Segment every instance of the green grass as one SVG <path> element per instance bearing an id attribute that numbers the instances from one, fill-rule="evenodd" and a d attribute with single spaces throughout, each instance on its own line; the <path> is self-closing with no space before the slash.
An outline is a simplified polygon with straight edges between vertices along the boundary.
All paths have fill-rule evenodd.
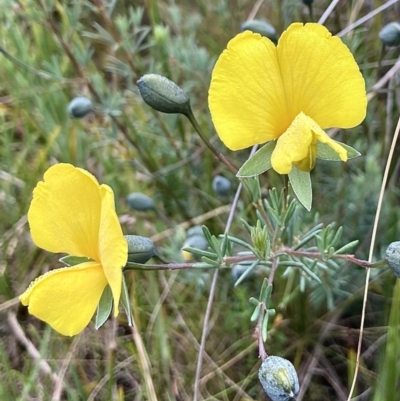
<path id="1" fill-rule="evenodd" d="M 137 332 L 134 337 L 123 313 L 96 332 L 92 324 L 75 338 L 63 337 L 27 313 L 16 299 L 37 276 L 59 265 L 59 257 L 39 249 L 32 243 L 26 216 L 34 187 L 52 163 L 67 162 L 86 169 L 113 188 L 124 233 L 156 238 L 169 228 L 172 233 L 155 242 L 160 253 L 170 261 L 182 262 L 181 250 L 186 233 L 179 225 L 232 202 L 233 196 L 223 200 L 214 194 L 211 183 L 216 173 L 228 177 L 236 188 L 240 181 L 206 148 L 185 117 L 158 113 L 143 103 L 136 86 L 136 79 L 148 72 L 166 75 L 189 93 L 196 119 L 216 148 L 238 165 L 246 160 L 248 151 L 230 152 L 216 139 L 206 101 L 211 72 L 217 57 L 250 14 L 256 2 L 246 0 L 192 1 L 104 2 L 29 0 L 20 3 L 4 0 L 0 12 L 0 46 L 34 71 L 23 68 L 0 53 L 0 262 L 0 399 L 5 401 L 24 400 L 192 400 L 198 352 L 213 270 L 131 271 L 126 274 Z M 343 261 L 330 260 L 326 268 L 311 266 L 323 283 L 306 279 L 301 269 L 278 268 L 271 301 L 277 316 L 270 320 L 266 352 L 290 359 L 297 368 L 304 400 L 345 400 L 351 387 L 358 339 L 365 270 Z M 367 259 L 382 176 L 400 108 L 397 73 L 388 86 L 382 87 L 369 103 L 367 119 L 359 127 L 341 132 L 335 138 L 357 148 L 364 155 L 350 163 L 319 163 L 312 175 L 314 194 L 312 213 L 299 209 L 281 237 L 292 243 L 319 222 L 344 227 L 338 248 L 351 241 L 360 240 L 353 252 L 361 259 Z M 266 267 L 235 288 L 230 269 L 221 270 L 211 314 L 200 381 L 201 400 L 266 400 L 257 378 L 259 359 L 249 298 L 258 296 L 263 279 L 270 271 Z M 366 394 L 364 399 L 398 401 L 399 383 L 399 285 L 387 268 L 372 272 L 359 378 L 354 395 Z M 355 29 L 343 38 L 354 54 L 366 80 L 368 90 L 385 75 L 399 55 L 398 47 L 382 50 L 378 34 L 385 23 L 399 18 L 400 9 L 396 4 Z M 399 164 L 396 156 L 389 177 L 375 248 L 375 261 L 382 257 L 388 244 L 399 239 Z M 255 18 L 268 18 L 280 34 L 293 21 L 309 22 L 309 13 L 300 0 L 264 1 Z M 376 1 L 340 2 L 324 24 L 335 34 L 383 3 Z M 257 218 L 250 193 L 243 192 L 229 234 L 250 242 L 250 237 L 241 220 L 255 226 Z M 90 98 L 100 112 L 80 120 L 70 118 L 66 110 L 70 100 L 79 94 Z M 124 201 L 130 192 L 142 192 L 154 198 L 158 213 L 134 213 Z M 227 220 L 227 212 L 202 221 L 214 235 L 223 234 Z M 272 171 L 259 178 L 263 197 L 272 186 L 281 188 L 283 181 Z M 331 1 L 315 1 L 314 15 L 318 20 Z M 151 371 L 146 371 L 146 357 Z"/>

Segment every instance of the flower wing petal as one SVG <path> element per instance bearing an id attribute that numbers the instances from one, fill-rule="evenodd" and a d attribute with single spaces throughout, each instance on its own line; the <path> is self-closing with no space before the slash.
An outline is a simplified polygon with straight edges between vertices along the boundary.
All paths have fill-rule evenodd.
<path id="1" fill-rule="evenodd" d="M 314 127 L 313 131 L 315 134 L 318 141 L 322 143 L 326 144 L 337 153 L 342 161 L 346 162 L 348 159 L 348 153 L 344 146 L 341 145 L 341 144 L 329 137 L 327 133 L 326 133 L 321 129 L 315 129 Z"/>
<path id="2" fill-rule="evenodd" d="M 32 237 L 36 245 L 51 252 L 60 253 L 66 253 L 76 256 L 85 256 L 98 261 L 98 237 L 101 208 L 101 200 L 98 181 L 86 171 L 68 164 L 58 164 L 49 168 L 44 175 L 44 181 L 38 183 L 33 193 L 33 197 L 28 214 L 28 218 Z"/>
<path id="3" fill-rule="evenodd" d="M 28 307 L 29 313 L 46 322 L 61 334 L 69 336 L 76 335 L 86 327 L 94 314 L 104 289 L 107 284 L 107 280 L 100 264 L 95 262 L 87 262 L 71 267 L 53 270 L 35 280 L 25 292 L 20 297 L 21 302 Z"/>
<path id="4" fill-rule="evenodd" d="M 275 45 L 269 40 L 257 34 L 247 31 L 239 34 L 229 42 L 227 49 L 221 54 L 213 70 L 209 93 L 209 106 L 213 122 L 217 132 L 224 144 L 231 150 L 239 150 L 277 138 L 289 125 L 282 81 L 278 64 Z"/>
<path id="5" fill-rule="evenodd" d="M 111 288 L 114 300 L 114 315 L 117 316 L 122 283 L 122 269 L 127 262 L 128 250 L 127 242 L 123 235 L 121 227 L 115 210 L 114 199 L 114 195 L 112 189 L 106 185 L 101 185 L 100 189 L 102 201 L 101 212 L 101 218 L 99 234 L 99 246 L 100 258 L 104 273 Z"/>
<path id="6" fill-rule="evenodd" d="M 301 111 L 309 116 L 322 128 L 335 127 L 348 128 L 356 126 L 365 118 L 367 101 L 364 80 L 352 54 L 340 38 L 331 36 L 330 32 L 321 25 L 312 23 L 304 25 L 296 23 L 291 25 L 282 35 L 277 46 L 277 52 L 289 110 L 289 114 L 292 121 Z"/>

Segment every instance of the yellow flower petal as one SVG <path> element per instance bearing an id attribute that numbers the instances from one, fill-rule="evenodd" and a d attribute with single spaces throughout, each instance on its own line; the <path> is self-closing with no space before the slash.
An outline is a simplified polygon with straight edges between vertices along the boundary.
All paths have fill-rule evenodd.
<path id="1" fill-rule="evenodd" d="M 291 170 L 293 165 L 305 172 L 309 171 L 314 167 L 316 156 L 316 149 L 317 141 L 325 143 L 338 153 L 340 157 L 343 161 L 347 161 L 347 150 L 327 135 L 318 125 L 314 120 L 303 113 L 299 113 L 285 133 L 278 138 L 276 146 L 271 157 L 271 163 L 274 170 L 281 174 L 288 174 Z"/>
<path id="2" fill-rule="evenodd" d="M 365 118 L 367 101 L 365 89 L 365 83 L 353 56 L 349 50 L 338 37 L 332 37 L 329 31 L 321 25 L 312 23 L 304 25 L 297 23 L 292 25 L 282 34 L 277 47 L 277 51 L 288 107 L 289 117 L 291 121 L 301 112 L 309 116 L 322 128 L 335 127 L 348 128 L 356 126 Z"/>
<path id="3" fill-rule="evenodd" d="M 117 215 L 115 211 L 113 191 L 106 185 L 101 185 L 100 190 L 102 199 L 101 216 L 99 235 L 99 250 L 101 263 L 109 284 L 111 288 L 114 300 L 114 315 L 118 316 L 118 308 L 121 291 L 122 279 L 122 268 L 126 265 L 128 254 L 128 248 L 126 239 L 123 236 L 122 230 Z"/>
<path id="4" fill-rule="evenodd" d="M 213 122 L 220 138 L 229 149 L 236 150 L 263 143 L 278 137 L 290 124 L 279 66 L 275 46 L 271 41 L 259 35 L 247 31 L 238 35 L 230 41 L 227 48 L 220 56 L 213 70 L 209 94 L 209 105 Z"/>
<path id="5" fill-rule="evenodd" d="M 87 256 L 99 262 L 98 243 L 101 209 L 101 199 L 99 185 L 96 179 L 88 172 L 68 164 L 58 164 L 49 168 L 44 176 L 44 182 L 40 182 L 35 189 L 28 216 L 32 237 L 36 245 L 51 252 L 66 253 L 76 256 Z"/>
<path id="6" fill-rule="evenodd" d="M 100 264 L 95 262 L 87 262 L 75 266 L 51 271 L 35 280 L 25 292 L 20 297 L 21 302 L 28 307 L 29 313 L 46 322 L 61 334 L 69 336 L 75 335 L 82 331 L 88 324 L 94 314 L 107 281 Z"/>

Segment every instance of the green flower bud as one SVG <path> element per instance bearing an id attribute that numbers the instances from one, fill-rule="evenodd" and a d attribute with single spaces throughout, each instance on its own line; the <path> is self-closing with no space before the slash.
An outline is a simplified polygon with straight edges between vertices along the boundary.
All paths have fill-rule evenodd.
<path id="1" fill-rule="evenodd" d="M 389 266 L 392 271 L 396 276 L 396 277 L 400 278 L 400 241 L 397 241 L 390 244 L 386 251 L 386 259 Z"/>
<path id="2" fill-rule="evenodd" d="M 132 193 L 127 196 L 127 202 L 129 206 L 132 210 L 139 211 L 148 211 L 155 210 L 155 206 L 153 200 L 149 197 L 146 195 L 142 193 L 138 193 L 134 192 L 136 193 Z"/>
<path id="3" fill-rule="evenodd" d="M 127 241 L 128 245 L 128 262 L 140 263 L 143 264 L 147 262 L 151 258 L 156 255 L 155 247 L 153 241 L 148 238 L 134 235 L 127 235 L 123 237 L 125 237 Z"/>
<path id="4" fill-rule="evenodd" d="M 82 118 L 88 114 L 93 111 L 93 106 L 91 100 L 88 99 L 84 97 L 77 97 L 73 99 L 72 99 L 70 103 L 68 105 L 68 112 L 72 117 L 77 118 Z"/>
<path id="5" fill-rule="evenodd" d="M 230 180 L 222 176 L 218 175 L 216 176 L 215 176 L 212 182 L 212 187 L 215 193 L 220 196 L 224 196 L 228 195 L 231 189 L 231 184 Z"/>
<path id="6" fill-rule="evenodd" d="M 391 22 L 382 28 L 382 29 L 379 33 L 379 38 L 381 39 L 382 43 L 388 46 L 396 46 L 400 45 L 400 23 L 396 22 Z"/>
<path id="7" fill-rule="evenodd" d="M 173 82 L 165 77 L 157 74 L 146 74 L 137 81 L 139 91 L 144 101 L 150 106 L 156 110 L 161 112 L 173 114 L 176 113 L 180 113 L 186 115 L 190 114 L 191 110 L 190 102 L 189 98 L 181 88 Z"/>
<path id="8" fill-rule="evenodd" d="M 292 363 L 286 359 L 276 356 L 268 356 L 263 362 L 259 370 L 259 379 L 266 394 L 270 397 L 272 401 L 288 401 L 295 400 L 299 392 L 299 383 L 296 371 Z"/>
<path id="9" fill-rule="evenodd" d="M 241 31 L 249 30 L 255 33 L 258 33 L 276 43 L 278 39 L 277 33 L 275 29 L 270 23 L 266 21 L 253 19 L 242 24 L 241 27 Z"/>
<path id="10" fill-rule="evenodd" d="M 269 256 L 270 250 L 270 241 L 267 227 L 266 225 L 262 227 L 259 219 L 256 226 L 251 228 L 251 237 L 254 247 L 256 253 L 261 259 L 265 259 Z"/>

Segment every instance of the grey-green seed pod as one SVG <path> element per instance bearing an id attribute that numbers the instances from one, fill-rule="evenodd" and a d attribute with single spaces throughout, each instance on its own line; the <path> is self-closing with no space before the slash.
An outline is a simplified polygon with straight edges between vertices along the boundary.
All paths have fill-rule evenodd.
<path id="1" fill-rule="evenodd" d="M 276 356 L 268 356 L 263 362 L 259 370 L 259 379 L 266 394 L 270 397 L 272 401 L 289 401 L 296 400 L 299 392 L 299 383 L 297 373 L 292 363 L 286 359 Z"/>
<path id="2" fill-rule="evenodd" d="M 137 81 L 139 91 L 144 101 L 150 106 L 156 110 L 162 112 L 172 114 L 178 113 L 186 115 L 190 114 L 191 112 L 190 100 L 186 93 L 177 85 L 173 82 L 165 77 L 157 74 L 146 74 Z"/>
<path id="3" fill-rule="evenodd" d="M 148 211 L 155 210 L 155 206 L 153 200 L 145 194 L 141 193 L 134 192 L 134 193 L 129 194 L 126 199 L 129 206 L 132 210 L 139 211 Z"/>
<path id="4" fill-rule="evenodd" d="M 212 182 L 212 187 L 215 193 L 220 196 L 224 196 L 228 195 L 231 189 L 231 184 L 230 180 L 222 176 L 218 175 L 216 176 L 215 176 Z"/>
<path id="5" fill-rule="evenodd" d="M 379 38 L 381 39 L 382 43 L 388 46 L 396 46 L 400 45 L 400 23 L 396 22 L 392 22 L 386 25 L 385 25 L 379 33 Z"/>
<path id="6" fill-rule="evenodd" d="M 202 226 L 198 225 L 194 226 L 193 226 L 187 230 L 186 237 L 188 238 L 192 236 L 199 235 L 204 237 L 204 235 L 203 231 Z"/>
<path id="7" fill-rule="evenodd" d="M 390 244 L 386 251 L 386 259 L 389 266 L 392 271 L 396 276 L 396 277 L 400 278 L 400 241 L 397 241 Z"/>
<path id="8" fill-rule="evenodd" d="M 274 27 L 268 22 L 263 20 L 259 20 L 253 19 L 242 24 L 241 27 L 241 31 L 249 30 L 255 33 L 258 33 L 276 43 L 278 39 L 277 33 Z"/>
<path id="9" fill-rule="evenodd" d="M 249 265 L 243 264 L 235 264 L 231 269 L 231 273 L 232 279 L 236 282 L 243 274 L 249 267 Z M 247 275 L 246 278 L 247 279 L 248 279 L 254 275 L 254 269 L 253 272 Z"/>
<path id="10" fill-rule="evenodd" d="M 201 235 L 193 235 L 187 238 L 182 247 L 183 248 L 189 247 L 199 249 L 204 251 L 208 249 L 208 243 L 206 239 L 203 234 Z M 198 255 L 193 254 L 189 252 L 182 250 L 182 255 L 185 261 L 191 261 L 195 259 L 199 259 Z"/>
<path id="11" fill-rule="evenodd" d="M 133 235 L 127 235 L 123 237 L 125 237 L 127 241 L 128 245 L 128 262 L 140 263 L 143 264 L 147 262 L 151 258 L 156 255 L 156 252 L 154 244 L 149 238 Z"/>
<path id="12" fill-rule="evenodd" d="M 93 105 L 90 99 L 88 99 L 84 97 L 77 97 L 71 100 L 71 101 L 68 105 L 68 112 L 72 117 L 77 118 L 82 118 L 93 111 Z"/>

